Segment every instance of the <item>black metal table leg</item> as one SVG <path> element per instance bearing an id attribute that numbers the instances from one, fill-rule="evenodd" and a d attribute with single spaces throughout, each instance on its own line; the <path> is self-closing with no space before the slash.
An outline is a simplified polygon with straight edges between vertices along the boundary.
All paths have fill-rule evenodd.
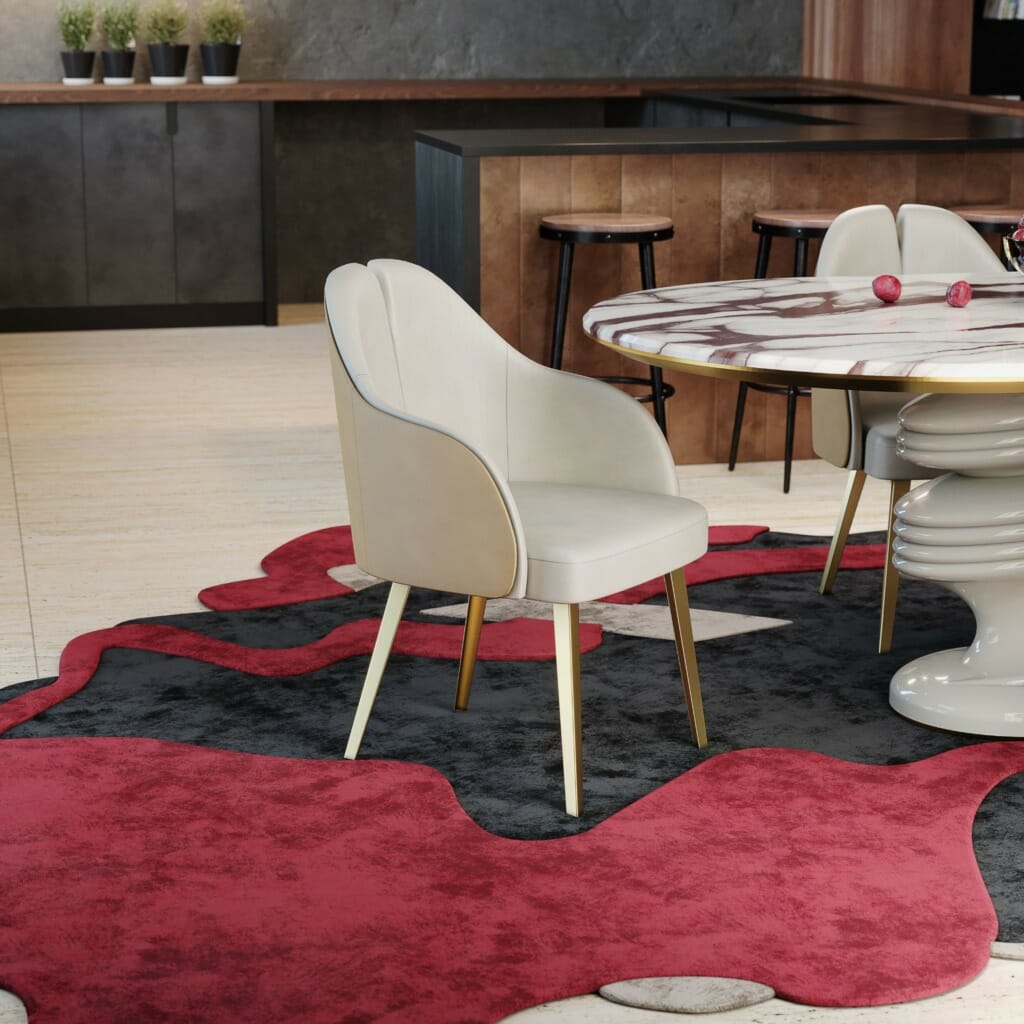
<path id="1" fill-rule="evenodd" d="M 768 233 L 760 233 L 759 240 L 754 279 L 762 279 L 766 278 L 772 240 L 772 236 Z"/>
<path id="2" fill-rule="evenodd" d="M 808 239 L 803 237 L 797 237 L 795 240 L 795 276 L 800 277 L 806 277 L 808 253 Z"/>
<path id="3" fill-rule="evenodd" d="M 652 366 L 650 373 L 652 396 L 652 404 L 654 417 L 663 434 L 667 436 L 667 426 L 665 410 L 663 373 L 661 368 Z M 656 287 L 653 251 L 653 245 L 648 242 L 639 244 L 639 252 L 642 288 L 647 291 Z"/>
<path id="4" fill-rule="evenodd" d="M 735 411 L 728 468 L 730 472 L 734 470 L 737 459 L 748 386 L 747 382 L 740 382 Z"/>
<path id="5" fill-rule="evenodd" d="M 563 240 L 560 244 L 559 265 L 556 292 L 556 306 L 549 364 L 553 368 L 561 368 L 573 259 L 574 243 Z"/>
<path id="6" fill-rule="evenodd" d="M 790 489 L 795 423 L 799 393 L 799 389 L 795 386 L 790 385 L 787 389 L 787 411 L 784 458 L 784 493 L 788 494 Z"/>

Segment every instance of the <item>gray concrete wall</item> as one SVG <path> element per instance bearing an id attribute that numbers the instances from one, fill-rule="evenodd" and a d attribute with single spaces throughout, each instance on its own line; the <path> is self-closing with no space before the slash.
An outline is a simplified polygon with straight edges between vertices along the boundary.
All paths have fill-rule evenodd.
<path id="1" fill-rule="evenodd" d="M 252 26 L 244 41 L 241 75 L 251 78 L 453 78 L 796 74 L 800 66 L 802 0 L 246 0 Z M 3 44 L 0 48 L 0 81 L 41 81 L 59 78 L 59 39 L 54 14 L 57 0 L 20 0 L 3 4 Z M 199 74 L 194 53 L 189 72 Z"/>

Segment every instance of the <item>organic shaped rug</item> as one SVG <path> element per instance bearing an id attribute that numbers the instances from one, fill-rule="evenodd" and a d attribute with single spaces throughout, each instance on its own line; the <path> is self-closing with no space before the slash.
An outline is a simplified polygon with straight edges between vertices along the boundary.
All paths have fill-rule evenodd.
<path id="1" fill-rule="evenodd" d="M 863 1006 L 925 997 L 967 982 L 986 964 L 997 924 L 971 850 L 971 822 L 980 800 L 998 781 L 1024 769 L 1024 743 L 980 743 L 905 766 L 856 765 L 801 751 L 753 749 L 715 756 L 581 835 L 534 843 L 487 834 L 470 819 L 440 773 L 401 761 L 320 762 L 239 754 L 148 740 L 58 739 L 0 743 L 0 892 L 0 983 L 23 998 L 34 1024 L 201 1020 L 209 1024 L 259 1021 L 475 1024 L 624 978 L 699 974 L 746 978 L 772 986 L 783 998 L 820 1005 Z"/>
<path id="2" fill-rule="evenodd" d="M 452 596 L 414 590 L 362 750 L 365 758 L 395 758 L 432 765 L 449 780 L 466 814 L 490 833 L 520 839 L 594 835 L 635 810 L 629 805 L 667 783 L 674 787 L 723 759 L 712 756 L 753 747 L 778 747 L 780 772 L 803 750 L 865 764 L 862 779 L 900 778 L 898 765 L 959 748 L 979 749 L 975 738 L 928 731 L 895 716 L 887 705 L 888 678 L 898 666 L 923 652 L 963 643 L 973 635 L 972 618 L 963 603 L 935 587 L 903 581 L 894 649 L 885 658 L 875 655 L 880 572 L 842 572 L 833 597 L 821 599 L 815 587 L 826 549 L 816 540 L 743 527 L 713 532 L 714 550 L 687 570 L 696 621 L 709 614 L 728 620 L 730 634 L 697 643 L 711 746 L 698 752 L 689 739 L 673 645 L 650 628 L 668 617 L 658 580 L 607 599 L 623 614 L 584 623 L 583 702 L 586 815 L 581 821 L 564 816 L 550 623 L 527 619 L 486 623 L 469 713 L 454 714 L 451 707 L 462 628 L 450 615 Z M 215 612 L 173 616 L 96 631 L 67 645 L 59 678 L 11 686 L 0 709 L 0 756 L 25 746 L 22 739 L 71 737 L 146 737 L 284 758 L 331 759 L 329 765 L 295 761 L 294 793 L 301 794 L 306 780 L 362 779 L 371 762 L 338 765 L 387 590 L 355 570 L 347 528 L 332 528 L 287 543 L 263 561 L 268 576 L 204 590 L 203 599 Z M 974 847 L 1006 942 L 1024 941 L 1024 775 L 1005 780 L 985 799 L 974 826 Z M 944 974 L 913 977 L 905 966 L 881 956 L 875 960 L 872 1002 L 899 999 L 921 982 L 935 993 L 967 979 L 988 956 L 977 921 L 995 935 L 988 896 L 978 886 L 960 897 L 972 922 L 960 947 L 961 916 L 947 918 L 939 942 L 953 951 Z M 514 1003 L 520 1007 L 637 975 L 726 972 L 721 968 L 648 958 L 597 978 Z M 838 937 L 825 927 L 826 946 L 874 944 L 883 931 L 918 932 L 866 903 L 845 918 L 852 930 Z M 719 819 L 702 835 L 699 858 L 715 862 L 730 820 L 719 807 Z M 117 932 L 154 973 L 175 975 L 156 946 L 131 946 L 128 927 Z M 880 543 L 851 546 L 843 566 L 880 567 Z M 762 842 L 740 866 L 763 884 L 773 850 Z M 780 960 L 776 977 L 741 973 L 799 999 Z M 212 957 L 209 973 L 234 992 L 230 966 L 238 957 Z M 737 921 L 716 905 L 703 903 L 700 886 L 690 890 L 716 928 Z M 162 790 L 139 761 L 136 804 Z M 453 854 L 448 867 L 456 889 L 474 867 Z M 933 839 L 939 859 L 952 853 L 941 815 Z M 302 847 L 309 838 L 268 830 L 263 839 Z M 809 808 L 829 821 L 847 813 L 838 788 L 828 812 Z M 376 819 L 375 801 L 352 796 L 362 822 Z M 164 880 L 167 861 L 154 841 L 151 876 Z M 983 787 L 955 811 L 967 828 Z M 921 843 L 915 838 L 901 871 L 913 875 Z M 507 945 L 501 953 L 517 964 L 536 953 L 527 941 L 522 955 Z M 152 744 L 124 741 L 126 765 Z M 245 776 L 264 758 L 227 760 Z M 592 904 L 616 888 L 590 880 Z M 6 924 L 21 926 L 19 912 L 0 909 Z M 802 864 L 831 853 L 825 849 L 798 857 Z M 637 913 L 624 934 L 631 937 L 645 915 Z M 252 982 L 247 997 L 261 999 L 263 984 Z M 292 1021 L 311 1020 L 300 1001 Z M 43 984 L 35 989 L 41 1005 L 52 992 Z M 729 945 L 741 949 L 748 938 L 733 933 Z M 976 874 L 969 846 L 958 846 Z M 255 857 L 248 870 L 271 871 Z M 206 908 L 181 910 L 205 920 Z M 172 852 L 183 842 L 167 837 Z"/>

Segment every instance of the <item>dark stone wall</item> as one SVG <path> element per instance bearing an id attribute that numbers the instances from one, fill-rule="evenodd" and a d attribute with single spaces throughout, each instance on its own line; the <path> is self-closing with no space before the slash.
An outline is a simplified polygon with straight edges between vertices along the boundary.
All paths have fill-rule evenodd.
<path id="1" fill-rule="evenodd" d="M 336 78 L 539 77 L 797 74 L 800 63 L 802 0 L 244 0 L 252 24 L 245 35 L 241 73 L 250 78 Z M 55 18 L 56 0 L 22 0 L 3 6 L 4 45 L 0 48 L 0 81 L 59 79 L 59 41 Z M 193 19 L 191 41 L 198 41 L 198 30 Z M 198 74 L 194 53 L 190 73 Z"/>

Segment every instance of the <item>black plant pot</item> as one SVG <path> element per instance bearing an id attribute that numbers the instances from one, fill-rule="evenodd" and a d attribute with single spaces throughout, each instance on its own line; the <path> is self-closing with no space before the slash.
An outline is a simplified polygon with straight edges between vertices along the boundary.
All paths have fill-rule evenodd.
<path id="1" fill-rule="evenodd" d="M 241 44 L 223 43 L 204 43 L 200 46 L 201 51 L 203 70 L 203 81 L 209 84 L 230 84 L 237 81 L 237 73 Z"/>
<path id="2" fill-rule="evenodd" d="M 64 71 L 64 84 L 72 84 L 76 85 L 91 84 L 93 79 L 94 52 L 88 51 L 73 50 L 60 52 Z"/>
<path id="3" fill-rule="evenodd" d="M 148 48 L 151 65 L 151 80 L 153 84 L 162 85 L 179 84 L 184 80 L 189 48 L 187 44 L 149 44 Z"/>
<path id="4" fill-rule="evenodd" d="M 102 59 L 104 84 L 129 84 L 133 82 L 133 77 L 135 54 L 134 50 L 115 50 L 113 51 L 103 51 L 101 55 Z"/>

